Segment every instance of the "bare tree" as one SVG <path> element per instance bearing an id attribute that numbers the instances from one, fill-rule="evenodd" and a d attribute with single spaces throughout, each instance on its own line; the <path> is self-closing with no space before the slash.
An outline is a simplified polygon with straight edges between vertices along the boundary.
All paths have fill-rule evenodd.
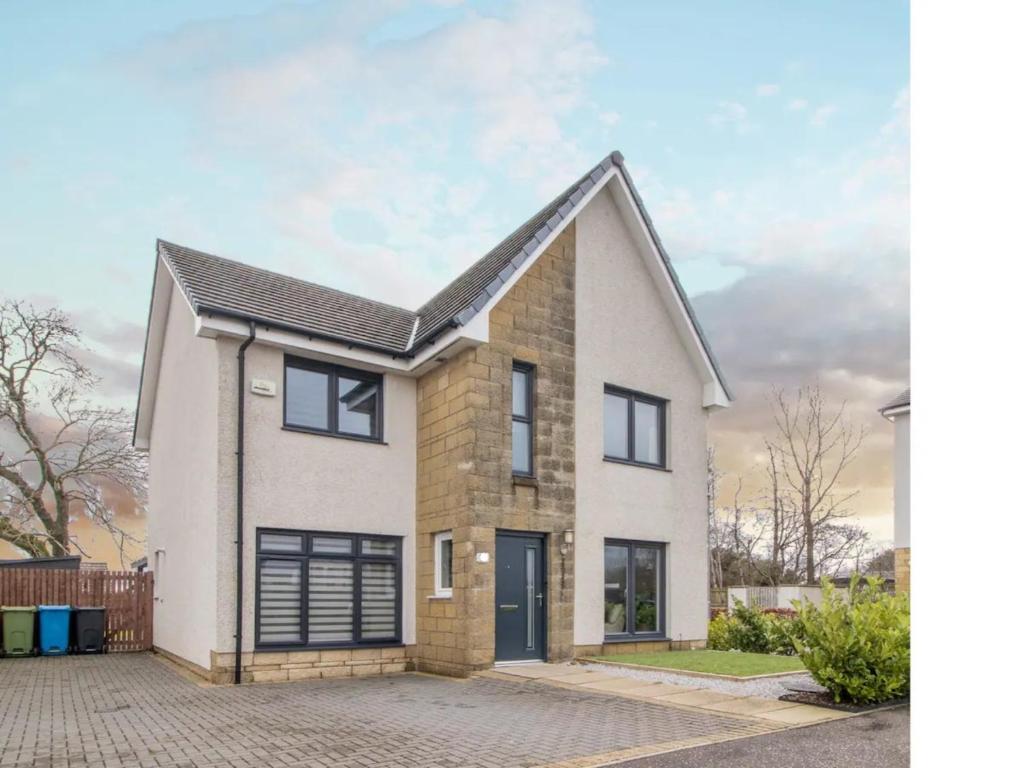
<path id="1" fill-rule="evenodd" d="M 804 580 L 813 584 L 819 575 L 818 558 L 819 552 L 833 562 L 838 555 L 831 547 L 823 550 L 825 530 L 850 514 L 847 504 L 858 492 L 838 493 L 841 477 L 852 461 L 863 440 L 866 429 L 854 429 L 845 417 L 845 401 L 831 413 L 819 389 L 817 385 L 811 387 L 801 387 L 791 400 L 782 389 L 772 389 L 772 405 L 777 434 L 769 443 L 781 469 L 780 475 L 796 498 L 803 534 Z"/>
<path id="2" fill-rule="evenodd" d="M 707 450 L 707 498 L 709 575 L 711 588 L 721 588 L 725 586 L 722 556 L 725 546 L 725 528 L 717 507 L 718 490 L 720 481 L 723 475 L 717 468 L 715 461 L 715 450 L 713 446 L 709 446 Z"/>
<path id="3" fill-rule="evenodd" d="M 127 494 L 142 505 L 146 478 L 144 458 L 131 446 L 131 418 L 127 410 L 93 406 L 86 398 L 99 380 L 74 357 L 82 337 L 67 316 L 56 309 L 38 310 L 21 302 L 0 302 L 0 537 L 31 556 L 60 556 L 81 549 L 69 534 L 69 522 L 80 513 L 111 533 L 124 559 L 124 545 L 133 538 L 117 525 L 110 498 L 117 493 Z"/>
<path id="4" fill-rule="evenodd" d="M 828 576 L 834 578 L 839 575 L 844 566 L 851 562 L 853 571 L 860 572 L 860 562 L 868 554 L 870 543 L 869 534 L 859 525 L 847 523 L 828 523 L 819 527 L 816 536 L 817 553 L 816 558 L 819 576 Z"/>
<path id="5" fill-rule="evenodd" d="M 785 486 L 785 480 L 781 473 L 781 458 L 776 447 L 769 442 L 764 441 L 768 456 L 768 461 L 765 469 L 768 483 L 764 501 L 770 521 L 768 526 L 771 537 L 767 568 L 764 577 L 770 584 L 775 585 L 785 580 L 798 564 L 802 554 L 804 541 L 802 519 L 791 492 Z"/>

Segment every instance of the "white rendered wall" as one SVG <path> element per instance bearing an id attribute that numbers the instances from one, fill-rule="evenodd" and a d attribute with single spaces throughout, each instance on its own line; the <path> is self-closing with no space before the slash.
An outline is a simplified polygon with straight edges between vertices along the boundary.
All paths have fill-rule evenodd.
<path id="1" fill-rule="evenodd" d="M 260 526 L 336 532 L 383 534 L 403 537 L 402 579 L 403 642 L 415 643 L 415 567 L 416 380 L 389 374 L 384 377 L 384 444 L 283 430 L 284 351 L 258 342 L 250 346 L 246 354 L 244 587 L 243 618 L 243 650 L 252 650 L 254 641 L 255 567 L 255 532 Z M 221 459 L 220 479 L 218 614 L 216 651 L 234 651 L 235 559 L 235 463 L 238 339 L 221 339 L 216 342 L 220 355 L 220 392 L 222 416 L 220 420 L 219 447 Z M 251 394 L 248 384 L 256 377 L 276 384 L 276 396 L 268 397 Z"/>
<path id="2" fill-rule="evenodd" d="M 667 635 L 674 640 L 706 639 L 708 611 L 706 494 L 706 413 L 702 405 L 703 385 L 682 344 L 668 311 L 611 195 L 606 188 L 581 211 L 576 221 L 576 522 L 575 645 L 599 644 L 604 640 L 604 540 L 608 537 L 666 542 L 667 578 Z M 606 382 L 668 399 L 668 472 L 603 461 L 603 393 Z"/>
<path id="3" fill-rule="evenodd" d="M 211 651 L 214 647 L 216 622 L 217 424 L 217 350 L 214 342 L 193 335 L 193 315 L 176 286 L 172 290 L 154 409 L 149 452 L 149 492 L 147 556 L 155 581 L 154 620 L 154 645 L 208 669 Z"/>
<path id="4" fill-rule="evenodd" d="M 911 432 L 911 415 L 909 410 L 894 417 L 894 545 L 897 549 L 910 547 L 910 454 Z"/>

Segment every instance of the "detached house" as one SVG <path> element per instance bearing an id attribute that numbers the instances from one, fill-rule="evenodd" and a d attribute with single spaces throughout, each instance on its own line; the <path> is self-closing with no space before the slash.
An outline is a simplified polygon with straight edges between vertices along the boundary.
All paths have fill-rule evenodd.
<path id="1" fill-rule="evenodd" d="M 159 649 L 216 681 L 301 679 L 419 669 L 461 676 L 500 662 L 562 659 L 616 649 L 702 646 L 707 626 L 706 435 L 708 413 L 730 404 L 730 395 L 694 314 L 619 154 L 614 152 L 416 311 L 383 304 L 159 240 L 134 442 L 150 455 L 149 567 L 155 572 L 154 634 Z"/>

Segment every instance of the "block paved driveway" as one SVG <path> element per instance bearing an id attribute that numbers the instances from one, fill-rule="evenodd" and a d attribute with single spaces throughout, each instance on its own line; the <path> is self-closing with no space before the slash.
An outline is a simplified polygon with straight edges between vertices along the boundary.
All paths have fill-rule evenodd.
<path id="1" fill-rule="evenodd" d="M 504 767 L 541 765 L 691 739 L 728 738 L 763 732 L 752 720 L 524 681 L 478 678 L 462 681 L 412 674 L 383 677 L 218 687 L 196 685 L 153 655 L 141 654 L 0 660 L 0 768 L 99 766 L 114 768 L 136 766 L 415 766 L 419 768 L 470 766 Z"/>

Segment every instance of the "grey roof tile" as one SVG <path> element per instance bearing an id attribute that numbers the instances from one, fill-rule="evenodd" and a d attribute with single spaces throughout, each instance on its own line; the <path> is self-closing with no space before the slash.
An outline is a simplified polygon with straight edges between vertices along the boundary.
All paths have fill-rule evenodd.
<path id="1" fill-rule="evenodd" d="M 254 267 L 168 242 L 159 239 L 157 247 L 195 311 L 235 316 L 391 353 L 403 353 L 414 329 L 416 313 L 402 308 L 377 302 L 316 284 Z"/>
<path id="2" fill-rule="evenodd" d="M 883 413 L 888 410 L 903 407 L 910 406 L 911 402 L 911 390 L 909 387 L 902 392 L 885 405 L 879 410 Z"/>

